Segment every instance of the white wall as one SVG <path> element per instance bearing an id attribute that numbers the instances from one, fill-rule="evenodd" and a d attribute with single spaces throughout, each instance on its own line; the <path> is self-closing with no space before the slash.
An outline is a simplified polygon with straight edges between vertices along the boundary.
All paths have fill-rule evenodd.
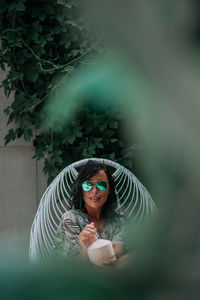
<path id="1" fill-rule="evenodd" d="M 34 149 L 32 142 L 27 143 L 22 139 L 17 140 L 5 146 L 4 143 L 4 138 L 8 131 L 13 125 L 7 126 L 7 117 L 3 114 L 3 110 L 12 102 L 12 96 L 8 100 L 4 95 L 2 87 L 0 90 L 0 245 L 12 242 L 17 249 L 25 246 L 25 249 L 28 249 L 30 230 L 38 204 L 42 195 L 46 188 L 46 179 L 42 171 L 42 162 L 36 162 L 32 157 L 34 154 Z M 5 75 L 1 69 L 0 72 L 0 82 L 4 79 Z"/>

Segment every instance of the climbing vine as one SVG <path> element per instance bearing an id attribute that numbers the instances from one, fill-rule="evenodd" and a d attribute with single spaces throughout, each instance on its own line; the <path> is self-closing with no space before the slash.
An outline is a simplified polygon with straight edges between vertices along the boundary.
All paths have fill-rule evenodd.
<path id="1" fill-rule="evenodd" d="M 93 111 L 85 106 L 74 118 L 70 124 L 66 124 L 59 132 L 49 128 L 44 129 L 40 114 L 48 98 L 57 87 L 57 82 L 60 74 L 67 74 L 71 76 L 78 66 L 102 49 L 99 43 L 100 39 L 94 38 L 88 31 L 89 22 L 86 15 L 80 16 L 77 12 L 78 3 L 74 0 L 0 0 L 0 37 L 1 41 L 0 54 L 0 67 L 8 74 L 1 84 L 7 97 L 13 92 L 14 100 L 4 111 L 8 118 L 8 123 L 17 123 L 17 128 L 11 128 L 5 138 L 5 145 L 18 138 L 23 137 L 25 141 L 34 140 L 35 152 L 34 158 L 38 160 L 44 157 L 45 161 L 44 170 L 50 182 L 63 167 L 72 162 L 82 158 L 96 156 L 119 160 L 131 168 L 131 160 L 135 151 L 135 146 L 127 145 L 120 135 L 121 117 L 119 112 L 111 110 L 99 113 Z"/>

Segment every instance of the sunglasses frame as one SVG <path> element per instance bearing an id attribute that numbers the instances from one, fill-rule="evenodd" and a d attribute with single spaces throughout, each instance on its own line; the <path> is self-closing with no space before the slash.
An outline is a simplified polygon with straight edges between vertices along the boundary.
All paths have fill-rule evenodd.
<path id="1" fill-rule="evenodd" d="M 94 186 L 95 184 L 97 188 L 101 191 L 105 191 L 108 187 L 108 183 L 106 181 L 102 180 L 98 181 L 95 183 L 93 181 L 87 180 L 83 182 L 82 185 L 83 190 L 86 191 L 86 192 L 91 190 Z M 88 188 L 88 190 L 84 188 L 84 184 L 88 183 L 88 182 L 93 184 L 91 186 L 89 190 Z M 102 181 L 106 186 L 105 188 L 102 184 L 103 189 L 102 189 L 98 186 Z"/>

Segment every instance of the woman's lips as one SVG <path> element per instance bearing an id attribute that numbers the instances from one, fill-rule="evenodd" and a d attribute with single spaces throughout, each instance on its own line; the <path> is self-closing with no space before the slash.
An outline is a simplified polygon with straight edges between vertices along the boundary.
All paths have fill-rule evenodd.
<path id="1" fill-rule="evenodd" d="M 91 197 L 90 200 L 96 202 L 100 200 L 100 198 L 98 197 Z"/>

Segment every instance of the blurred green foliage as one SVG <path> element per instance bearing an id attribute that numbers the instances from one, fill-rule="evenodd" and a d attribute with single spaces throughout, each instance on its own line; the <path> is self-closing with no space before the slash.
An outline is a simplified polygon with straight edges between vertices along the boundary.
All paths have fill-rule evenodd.
<path id="1" fill-rule="evenodd" d="M 5 95 L 9 96 L 12 92 L 15 100 L 3 111 L 8 117 L 8 123 L 16 123 L 17 127 L 11 128 L 5 138 L 5 145 L 18 138 L 23 137 L 26 142 L 34 138 L 35 153 L 34 158 L 38 159 L 45 158 L 44 170 L 50 182 L 63 167 L 76 160 L 87 157 L 101 156 L 112 159 L 121 159 L 125 153 L 126 157 L 123 162 L 131 168 L 131 159 L 134 151 L 130 151 L 129 147 L 121 137 L 120 132 L 120 126 L 121 118 L 110 110 L 97 113 L 89 105 L 87 109 L 83 107 L 81 112 L 71 120 L 71 122 L 58 130 L 44 125 L 41 113 L 49 97 L 58 89 L 63 76 L 70 77 L 81 64 L 87 64 L 91 59 L 92 55 L 103 52 L 98 39 L 93 37 L 89 30 L 89 21 L 85 12 L 81 17 L 78 13 L 79 3 L 74 0 L 15 0 L 0 1 L 0 37 L 1 41 L 0 56 L 0 67 L 7 72 L 7 76 L 0 86 L 4 88 Z"/>
<path id="2" fill-rule="evenodd" d="M 17 259 L 14 264 L 9 258 L 9 263 L 3 258 L 1 262 L 0 279 L 1 295 L 3 299 L 38 299 L 42 298 L 55 299 L 88 299 L 92 298 L 99 299 L 134 299 L 167 300 L 199 299 L 200 258 L 199 217 L 200 207 L 199 203 L 200 193 L 198 188 L 200 175 L 199 158 L 200 145 L 199 140 L 199 61 L 194 58 L 194 52 L 199 53 L 198 49 L 188 52 L 191 47 L 191 40 L 186 38 L 189 32 L 198 34 L 199 25 L 196 21 L 195 31 L 188 31 L 191 25 L 184 21 L 189 10 L 184 8 L 184 3 L 188 9 L 194 1 L 167 0 L 163 1 L 127 1 L 125 6 L 123 2 L 109 1 L 93 1 L 96 11 L 95 17 L 105 24 L 105 30 L 109 35 L 109 40 L 115 39 L 113 44 L 118 46 L 123 56 L 135 67 L 133 56 L 135 46 L 140 56 L 140 61 L 156 91 L 154 98 L 148 97 L 146 92 L 140 104 L 141 108 L 139 117 L 142 121 L 138 129 L 139 135 L 144 137 L 146 153 L 143 157 L 143 168 L 148 170 L 151 175 L 152 187 L 157 198 L 160 210 L 155 226 L 146 228 L 143 233 L 140 226 L 137 234 L 134 234 L 134 226 L 130 232 L 130 244 L 137 247 L 137 259 L 135 264 L 132 260 L 126 268 L 119 270 L 113 269 L 112 274 L 108 271 L 101 273 L 88 268 L 84 264 L 70 265 L 65 262 L 51 267 L 47 265 L 34 270 L 27 268 Z M 159 13 L 158 4 L 165 3 L 171 9 L 172 1 L 178 10 L 172 10 L 175 22 L 168 18 L 168 32 L 164 24 L 165 19 Z M 73 132 L 73 127 L 67 128 L 73 136 L 67 142 L 80 142 L 82 129 Z M 134 126 L 133 115 L 130 109 L 131 98 L 129 103 L 124 104 L 127 108 L 127 117 L 131 121 L 129 127 Z M 58 133 L 49 133 L 43 138 L 54 138 Z M 191 14 L 191 20 L 195 20 L 196 13 L 200 5 L 194 7 L 195 15 Z M 85 122 L 93 116 L 85 111 Z M 17 77 L 19 73 L 13 73 L 13 78 Z M 15 132 L 11 131 L 10 135 L 14 137 Z M 114 119 L 120 126 L 119 119 Z M 38 156 L 44 154 L 42 149 Z M 51 144 L 49 143 L 50 154 L 51 156 Z M 95 125 L 97 131 L 101 127 Z M 49 145 L 45 140 L 43 145 Z M 98 140 L 98 145 L 104 142 Z M 109 129 L 114 130 L 108 126 L 105 130 Z M 7 6 L 5 2 L 2 7 Z M 101 148 L 96 147 L 100 152 Z"/>

